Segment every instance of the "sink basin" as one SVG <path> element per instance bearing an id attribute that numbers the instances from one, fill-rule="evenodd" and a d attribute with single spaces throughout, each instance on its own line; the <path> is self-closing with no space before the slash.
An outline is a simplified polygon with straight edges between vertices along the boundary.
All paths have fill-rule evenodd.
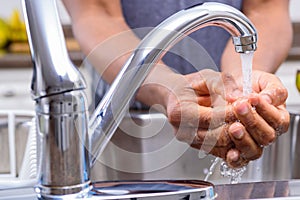
<path id="1" fill-rule="evenodd" d="M 36 152 L 36 142 L 35 135 L 36 135 L 34 123 L 34 112 L 25 110 L 0 110 L 0 156 L 1 160 L 0 169 L 0 189 L 14 187 L 23 187 L 36 182 L 34 178 L 36 177 L 36 165 L 37 161 Z"/>
<path id="2" fill-rule="evenodd" d="M 209 168 L 214 160 L 213 156 L 204 154 L 194 149 L 190 148 L 187 144 L 177 141 L 173 134 L 173 129 L 163 114 L 153 112 L 151 113 L 145 111 L 137 112 L 132 111 L 129 115 L 127 115 L 114 135 L 111 141 L 92 169 L 92 177 L 96 180 L 136 180 L 159 179 L 195 179 L 204 180 Z M 285 134 L 281 135 L 277 142 L 266 148 L 262 157 L 255 161 L 250 162 L 245 173 L 242 177 L 241 182 L 250 182 L 295 179 L 300 178 L 300 162 L 296 162 L 297 156 L 299 160 L 300 149 L 295 142 L 299 140 L 298 127 L 298 114 L 299 112 L 291 113 L 291 125 L 289 131 Z M 218 166 L 215 171 L 208 181 L 217 184 L 229 183 L 229 179 L 221 176 L 219 170 Z M 295 107 L 289 109 L 295 112 Z"/>
<path id="3" fill-rule="evenodd" d="M 226 184 L 216 185 L 214 189 L 214 193 L 216 194 L 216 200 L 246 199 L 266 199 L 287 200 L 300 199 L 300 190 L 299 192 L 300 184 L 300 180 L 291 180 L 287 181 L 283 180 L 284 181 L 276 181 L 256 182 L 233 184 Z M 0 190 L 0 200 L 33 200 L 37 199 L 35 194 L 33 188 L 26 187 L 24 188 L 12 189 Z M 159 198 L 156 195 L 146 199 L 152 200 L 163 199 L 170 199 L 174 200 L 179 199 L 199 199 L 192 195 L 190 196 L 178 193 L 175 199 L 174 196 L 170 198 L 166 198 L 166 195 Z M 98 182 L 94 184 L 99 192 L 99 186 L 102 184 L 109 184 L 107 182 Z M 100 200 L 104 198 L 100 196 L 92 196 L 86 199 L 96 199 Z M 201 191 L 197 191 L 193 194 L 202 194 Z M 109 182 L 110 185 L 116 182 Z M 127 200 L 132 198 L 124 198 Z M 106 190 L 110 192 L 112 190 Z M 120 197 L 125 197 L 123 196 L 117 196 Z M 120 199 L 125 199 L 123 198 L 117 198 Z M 139 199 L 138 197 L 134 199 Z"/>
<path id="4" fill-rule="evenodd" d="M 173 134 L 173 130 L 171 126 L 164 115 L 154 112 L 131 111 L 125 118 L 119 127 L 103 154 L 99 158 L 96 164 L 92 169 L 92 181 L 98 183 L 103 181 L 124 180 L 192 180 L 203 180 L 214 158 L 213 156 L 204 154 L 194 149 L 190 148 L 187 144 L 177 141 Z M 232 197 L 240 193 L 239 187 L 246 188 L 251 193 L 258 192 L 253 188 L 260 188 L 264 186 L 263 191 L 268 191 L 275 187 L 282 187 L 286 193 L 276 193 L 276 199 L 297 198 L 299 197 L 300 180 L 294 180 L 300 178 L 300 170 L 298 158 L 299 150 L 296 144 L 299 139 L 297 136 L 299 116 L 297 108 L 290 108 L 291 112 L 291 125 L 289 131 L 285 134 L 281 136 L 278 142 L 266 148 L 264 154 L 260 159 L 249 164 L 240 184 L 234 185 L 229 185 L 229 179 L 221 176 L 218 168 L 208 181 L 216 185 L 215 192 L 220 196 L 216 199 L 221 199 L 222 192 L 230 190 Z M 32 186 L 23 186 L 21 187 L 6 189 L 0 189 L 0 199 L 12 200 L 25 199 L 37 199 Z M 17 158 L 24 154 L 25 143 L 28 140 L 22 139 L 27 137 L 32 116 L 24 114 L 17 118 L 18 129 L 16 129 L 16 137 L 19 141 L 17 153 Z M 5 133 L 5 120 L 2 116 L 2 124 L 0 131 Z M 251 198 L 268 198 L 265 196 L 256 196 L 252 194 Z M 3 141 L 8 138 L 2 135 L 1 145 L 4 145 Z M 1 168 L 6 169 L 9 165 L 8 161 L 5 167 L 1 162 Z M 21 168 L 21 160 L 17 162 L 17 169 Z"/>
<path id="5" fill-rule="evenodd" d="M 287 200 L 300 199 L 300 194 L 299 190 L 300 186 L 300 180 L 291 180 L 289 181 L 274 181 L 256 182 L 244 183 L 229 185 L 230 184 L 220 185 L 216 186 L 215 190 L 218 195 L 217 200 L 230 199 L 272 199 L 281 200 L 285 199 Z"/>
<path id="6" fill-rule="evenodd" d="M 97 182 L 93 183 L 93 187 L 89 194 L 81 199 L 100 200 L 109 200 L 107 199 L 116 200 L 127 200 L 131 199 L 140 200 L 171 200 L 194 199 L 211 200 L 215 198 L 214 187 L 211 183 L 199 180 L 160 180 L 158 181 L 115 181 Z M 32 187 L 24 187 L 24 188 L 0 190 L 0 200 L 33 200 L 38 198 L 34 191 Z M 64 199 L 76 199 L 78 198 L 68 196 Z"/>

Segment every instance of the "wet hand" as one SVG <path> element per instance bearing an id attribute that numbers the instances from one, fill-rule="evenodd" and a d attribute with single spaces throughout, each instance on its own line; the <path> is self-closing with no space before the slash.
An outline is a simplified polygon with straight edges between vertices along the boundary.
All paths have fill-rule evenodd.
<path id="1" fill-rule="evenodd" d="M 287 131 L 289 124 L 289 114 L 285 107 L 285 101 L 287 97 L 287 91 L 280 81 L 275 75 L 259 71 L 254 71 L 253 76 L 253 93 L 249 96 L 247 100 L 243 99 L 239 99 L 233 103 L 233 108 L 235 115 L 239 120 L 239 122 L 234 124 L 229 129 L 229 133 L 230 137 L 235 144 L 235 148 L 230 150 L 227 155 L 227 162 L 233 167 L 241 165 L 241 163 L 247 163 L 249 160 L 253 160 L 259 158 L 262 152 L 262 148 L 274 142 L 278 136 Z M 249 140 L 248 152 L 247 150 L 247 146 L 242 143 Z M 243 141 L 238 140 L 238 135 L 242 135 Z"/>
<path id="2" fill-rule="evenodd" d="M 234 99 L 233 96 L 242 94 L 238 88 L 232 76 L 208 70 L 201 70 L 203 71 L 183 76 L 181 81 L 178 80 L 175 88 L 170 92 L 168 100 L 166 104 L 166 111 L 168 119 L 175 129 L 175 133 L 178 140 L 183 141 L 189 144 L 193 147 L 203 150 L 206 152 L 222 158 L 226 160 L 227 152 L 234 147 L 235 145 L 228 133 L 229 123 L 233 122 L 237 120 L 232 111 L 232 107 L 228 105 L 228 101 L 225 99 Z M 248 145 L 248 141 L 243 144 Z"/>

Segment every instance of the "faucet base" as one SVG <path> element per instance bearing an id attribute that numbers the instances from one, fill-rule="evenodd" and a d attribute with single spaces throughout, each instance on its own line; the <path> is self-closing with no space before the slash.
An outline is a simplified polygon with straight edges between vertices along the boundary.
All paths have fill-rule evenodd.
<path id="1" fill-rule="evenodd" d="M 35 190 L 38 196 L 38 199 L 44 199 L 42 200 L 53 199 L 57 200 L 81 198 L 85 198 L 91 190 L 92 188 L 91 180 L 86 182 L 81 184 L 70 186 L 62 186 L 64 187 L 56 186 L 48 186 L 40 185 L 36 186 Z"/>
<path id="2" fill-rule="evenodd" d="M 177 200 L 181 199 L 206 200 L 211 200 L 215 199 L 216 195 L 214 191 L 214 185 L 211 183 L 199 180 L 152 180 L 132 181 L 111 181 L 97 182 L 93 183 L 93 188 L 91 192 L 91 196 L 86 199 L 108 200 L 106 199 L 117 200 L 127 200 L 131 199 L 138 200 L 163 200 L 168 199 Z"/>

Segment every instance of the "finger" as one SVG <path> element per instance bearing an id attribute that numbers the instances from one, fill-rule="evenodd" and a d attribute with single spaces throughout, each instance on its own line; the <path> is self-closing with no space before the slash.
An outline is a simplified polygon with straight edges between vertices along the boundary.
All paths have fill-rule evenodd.
<path id="1" fill-rule="evenodd" d="M 286 88 L 269 88 L 264 90 L 259 94 L 267 101 L 267 102 L 275 106 L 281 105 L 285 103 L 286 99 L 287 99 L 288 93 Z"/>
<path id="2" fill-rule="evenodd" d="M 211 101 L 211 97 L 209 96 L 199 96 L 197 99 L 197 101 L 200 106 L 211 107 L 212 105 Z"/>
<path id="3" fill-rule="evenodd" d="M 209 130 L 195 130 L 194 128 L 182 127 L 178 128 L 180 129 L 176 129 L 176 139 L 182 142 L 184 142 L 188 144 L 192 147 L 197 149 L 202 150 L 213 155 L 220 157 L 224 159 L 226 158 L 226 155 L 229 149 L 233 147 L 234 145 L 226 132 L 225 124 L 224 126 L 217 128 L 219 129 Z"/>
<path id="4" fill-rule="evenodd" d="M 178 127 L 180 128 L 175 127 L 175 136 L 177 140 L 188 144 L 190 145 L 194 143 L 195 141 L 196 136 L 197 132 L 197 128 L 187 127 Z M 201 143 L 202 145 L 201 141 L 197 141 L 197 145 L 198 143 L 201 147 Z"/>
<path id="5" fill-rule="evenodd" d="M 198 126 L 199 128 L 208 129 L 215 129 L 229 122 L 236 121 L 237 118 L 236 118 L 233 110 L 231 105 L 227 105 L 229 106 L 219 106 L 211 108 L 209 107 L 201 107 L 200 109 L 199 118 L 199 122 Z"/>
<path id="6" fill-rule="evenodd" d="M 238 86 L 233 76 L 227 73 L 221 73 L 213 71 L 213 70 L 206 69 L 199 72 L 198 75 L 201 78 L 198 78 L 202 80 L 197 82 L 193 81 L 192 88 L 196 91 L 201 95 L 205 94 L 209 94 L 210 96 L 219 95 L 223 97 L 225 99 L 230 101 L 231 102 L 235 100 L 242 95 L 242 92 L 240 91 Z"/>
<path id="7" fill-rule="evenodd" d="M 231 149 L 227 152 L 226 159 L 226 163 L 227 163 L 229 167 L 234 168 L 238 168 L 244 166 L 248 164 L 249 160 L 244 159 L 241 155 L 240 157 L 240 152 L 236 149 Z"/>
<path id="8" fill-rule="evenodd" d="M 233 111 L 231 106 L 222 106 L 211 108 L 212 107 L 201 106 L 196 103 L 185 101 L 187 102 L 182 102 L 178 105 L 168 109 L 168 119 L 171 124 L 176 127 L 180 127 L 180 126 L 206 129 L 210 128 L 213 129 L 222 125 L 226 122 L 236 119 Z"/>
<path id="9" fill-rule="evenodd" d="M 225 124 L 215 129 L 203 130 L 198 130 L 192 143 L 191 146 L 205 151 L 206 152 L 221 158 L 225 159 L 227 151 L 234 145 L 230 139 L 230 138 L 227 133 L 227 125 Z"/>
<path id="10" fill-rule="evenodd" d="M 168 114 L 167 112 L 169 122 L 174 126 L 177 127 L 186 127 L 197 128 L 201 123 L 201 127 L 208 127 L 209 125 L 210 113 L 210 107 L 199 106 L 198 104 L 194 102 L 184 101 L 185 102 L 180 102 L 171 107 L 168 107 Z"/>
<path id="11" fill-rule="evenodd" d="M 268 103 L 262 96 L 258 95 L 253 95 L 249 96 L 249 101 L 255 108 L 257 113 L 264 118 L 265 121 L 272 126 L 274 130 L 275 130 L 277 135 L 287 132 L 289 126 L 290 116 L 284 105 L 281 105 L 276 107 Z"/>
<path id="12" fill-rule="evenodd" d="M 264 146 L 268 145 L 274 141 L 276 137 L 275 132 L 275 131 L 251 106 L 248 102 L 247 100 L 243 99 L 244 100 L 240 100 L 236 101 L 233 105 L 233 109 L 235 113 L 236 116 L 245 127 L 247 131 L 256 142 L 257 143 Z"/>
<path id="13" fill-rule="evenodd" d="M 231 74 L 226 73 L 222 73 L 222 78 L 225 88 L 225 98 L 228 102 L 232 103 L 233 102 L 239 98 L 243 96 L 242 90 L 240 90 L 235 80 Z"/>
<path id="14" fill-rule="evenodd" d="M 236 123 L 231 124 L 228 129 L 228 134 L 235 145 L 235 149 L 236 149 L 240 152 L 240 156 L 244 158 L 246 160 L 254 160 L 260 157 L 262 153 L 262 147 L 255 142 L 251 136 L 246 130 L 244 126 L 240 123 L 238 122 L 234 122 Z"/>
<path id="15" fill-rule="evenodd" d="M 259 83 L 256 88 L 254 88 L 267 102 L 275 106 L 279 105 L 284 104 L 288 96 L 288 92 L 286 88 L 283 85 L 279 78 L 273 74 L 263 72 L 259 71 L 254 71 L 254 77 L 256 76 L 258 80 L 254 80 L 254 81 Z"/>
<path id="16" fill-rule="evenodd" d="M 213 147 L 208 145 L 203 144 L 201 147 L 202 148 L 196 147 L 196 148 L 201 150 L 207 153 L 212 155 L 223 159 L 224 160 L 226 160 L 227 153 L 230 149 L 231 147 L 232 149 L 232 145 L 228 146 L 217 146 Z M 192 145 L 190 146 L 195 148 L 195 146 Z"/>

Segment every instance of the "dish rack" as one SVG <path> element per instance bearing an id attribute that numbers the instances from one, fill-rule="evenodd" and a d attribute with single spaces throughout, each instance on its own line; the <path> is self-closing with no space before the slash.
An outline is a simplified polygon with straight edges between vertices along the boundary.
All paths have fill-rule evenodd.
<path id="1" fill-rule="evenodd" d="M 0 153 L 8 152 L 5 156 L 10 159 L 7 159 L 9 167 L 9 171 L 5 171 L 0 173 L 0 189 L 15 188 L 21 187 L 32 186 L 37 183 L 37 150 L 36 127 L 35 114 L 33 111 L 21 110 L 0 110 L 0 134 L 6 136 L 2 136 L 8 139 L 0 144 L 4 145 L 1 149 L 5 151 Z M 16 137 L 16 133 L 20 126 L 24 126 L 28 127 L 26 131 L 17 134 L 23 134 L 18 136 L 19 142 L 23 142 L 25 147 L 21 155 L 17 155 L 17 149 L 19 147 L 17 143 Z M 20 161 L 18 160 L 20 164 L 17 167 L 17 156 Z M 1 167 L 1 163 L 5 165 L 3 160 L 0 164 Z M 22 137 L 24 133 L 26 137 Z M 8 144 L 4 144 L 7 140 Z M 6 147 L 9 149 L 2 149 Z M 23 155 L 23 158 L 19 157 Z"/>

